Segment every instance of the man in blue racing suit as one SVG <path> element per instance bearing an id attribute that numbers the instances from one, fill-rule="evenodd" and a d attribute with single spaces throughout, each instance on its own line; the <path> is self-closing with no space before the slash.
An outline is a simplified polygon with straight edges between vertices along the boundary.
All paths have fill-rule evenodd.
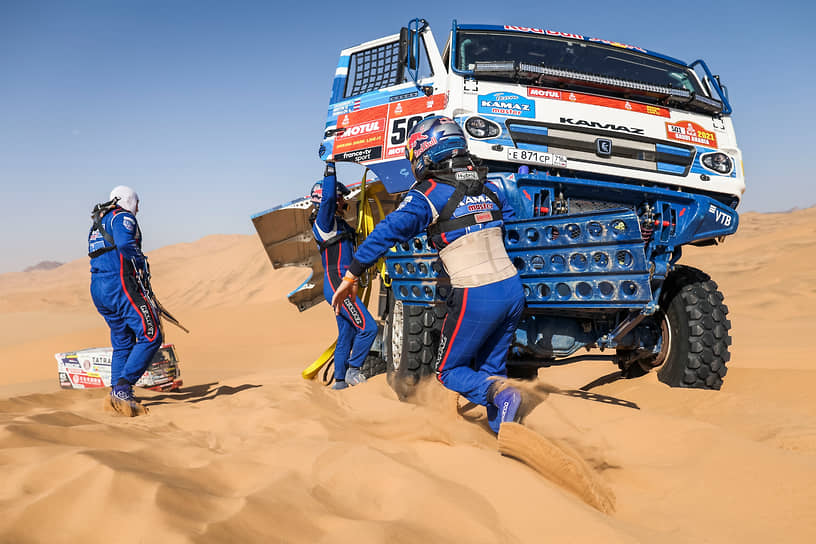
<path id="1" fill-rule="evenodd" d="M 106 398 L 106 407 L 129 417 L 146 414 L 147 410 L 133 395 L 133 386 L 146 370 L 163 340 L 159 319 L 147 285 L 147 261 L 141 250 L 141 233 L 135 216 L 139 208 L 139 197 L 130 187 L 118 186 L 110 193 L 110 201 L 96 206 L 92 215 L 93 223 L 88 236 L 88 243 L 91 268 L 91 293 L 94 304 L 109 326 L 113 352 L 111 364 L 111 393 Z"/>
<path id="2" fill-rule="evenodd" d="M 347 205 L 344 196 L 350 192 L 345 186 L 337 181 L 334 164 L 330 162 L 326 165 L 323 181 L 315 183 L 311 192 L 311 199 L 315 208 L 312 215 L 312 231 L 320 250 L 325 273 L 323 287 L 325 300 L 330 303 L 335 291 L 343 282 L 342 278 L 352 260 L 355 231 L 341 216 Z M 335 382 L 332 389 L 343 389 L 366 381 L 361 368 L 377 335 L 377 324 L 362 301 L 356 297 L 345 299 L 336 313 L 338 333 L 334 356 L 334 368 Z"/>
<path id="3" fill-rule="evenodd" d="M 515 215 L 500 186 L 486 181 L 486 170 L 475 166 L 467 150 L 466 140 L 459 126 L 448 117 L 434 116 L 421 121 L 408 136 L 406 153 L 417 181 L 394 212 L 386 216 L 359 247 L 345 277 L 343 285 L 335 294 L 332 303 L 338 310 L 356 291 L 356 279 L 394 244 L 408 240 L 425 230 L 437 250 L 454 289 L 447 301 L 448 311 L 443 326 L 436 363 L 439 382 L 473 402 L 487 407 L 488 421 L 494 432 L 498 432 L 502 422 L 516 421 L 521 400 L 520 392 L 500 378 L 506 377 L 506 358 L 511 340 L 524 306 L 523 289 L 516 270 L 504 249 L 502 229 L 504 220 L 512 219 Z"/>

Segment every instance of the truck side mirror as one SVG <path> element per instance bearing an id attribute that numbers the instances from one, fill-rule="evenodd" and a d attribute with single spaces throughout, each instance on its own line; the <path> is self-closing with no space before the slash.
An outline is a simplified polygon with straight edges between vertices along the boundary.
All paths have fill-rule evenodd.
<path id="1" fill-rule="evenodd" d="M 400 31 L 399 52 L 400 62 L 403 67 L 407 66 L 410 70 L 416 70 L 417 66 L 417 60 L 414 54 L 414 41 L 417 37 L 416 33 L 403 26 Z"/>
<path id="2" fill-rule="evenodd" d="M 717 82 L 726 98 L 730 100 L 729 96 L 728 95 L 728 91 L 727 87 L 723 84 L 721 83 L 720 76 L 718 75 L 714 75 L 713 77 Z"/>

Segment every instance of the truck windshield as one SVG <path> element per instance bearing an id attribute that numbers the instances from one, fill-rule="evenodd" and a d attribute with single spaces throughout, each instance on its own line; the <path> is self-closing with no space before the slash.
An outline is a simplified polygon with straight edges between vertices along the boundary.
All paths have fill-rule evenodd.
<path id="1" fill-rule="evenodd" d="M 668 89 L 680 90 L 699 96 L 709 96 L 691 69 L 683 65 L 656 58 L 620 47 L 590 43 L 585 41 L 534 35 L 521 35 L 505 32 L 473 31 L 458 31 L 454 64 L 459 71 L 474 71 L 478 65 L 486 66 L 513 63 L 515 67 L 514 73 L 499 69 L 493 71 L 496 79 L 510 79 L 543 85 L 554 80 L 561 86 L 586 87 L 615 91 L 615 85 L 603 84 L 609 81 L 621 81 Z M 638 95 L 636 84 L 626 89 L 627 95 Z M 487 70 L 480 70 L 479 74 L 494 78 Z M 641 93 L 645 97 L 657 97 L 655 93 Z"/>

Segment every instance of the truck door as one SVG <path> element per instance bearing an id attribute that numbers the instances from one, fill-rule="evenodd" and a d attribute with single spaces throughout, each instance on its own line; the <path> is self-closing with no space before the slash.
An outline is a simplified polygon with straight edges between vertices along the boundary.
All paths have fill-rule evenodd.
<path id="1" fill-rule="evenodd" d="M 320 149 L 320 159 L 353 162 L 368 166 L 379 178 L 390 193 L 407 190 L 414 181 L 408 161 L 404 157 L 404 147 L 407 133 L 426 116 L 442 110 L 446 107 L 445 68 L 430 29 L 424 21 L 415 20 L 398 34 L 381 38 L 342 51 L 335 75 L 323 143 Z"/>

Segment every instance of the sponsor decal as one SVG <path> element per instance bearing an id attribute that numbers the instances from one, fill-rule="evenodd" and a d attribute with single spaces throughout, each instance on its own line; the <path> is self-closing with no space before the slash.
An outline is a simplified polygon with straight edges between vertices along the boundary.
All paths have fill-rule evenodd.
<path id="1" fill-rule="evenodd" d="M 467 210 L 470 212 L 480 211 L 485 210 L 492 210 L 492 204 L 488 203 L 482 203 L 478 204 L 472 204 L 467 206 Z"/>
<path id="2" fill-rule="evenodd" d="M 612 46 L 647 53 L 647 50 L 639 47 L 626 44 L 619 42 L 596 38 L 588 38 L 578 34 L 567 33 L 543 29 L 531 27 L 505 25 L 503 29 L 514 31 L 531 33 L 559 37 L 578 39 Z"/>
<path id="3" fill-rule="evenodd" d="M 448 339 L 443 333 L 440 338 L 440 342 L 437 353 L 437 357 L 435 363 L 435 369 L 438 371 L 439 366 L 444 355 L 446 350 Z"/>
<path id="4" fill-rule="evenodd" d="M 84 374 L 77 374 L 71 373 L 69 375 L 71 382 L 75 385 L 80 385 L 84 387 L 105 387 L 103 380 L 97 376 L 92 376 Z"/>
<path id="5" fill-rule="evenodd" d="M 387 122 L 388 104 L 349 112 L 338 119 L 338 131 L 336 136 L 333 150 L 335 157 L 343 157 L 347 153 L 368 149 L 372 149 L 382 146 Z"/>
<path id="6" fill-rule="evenodd" d="M 144 319 L 145 327 L 145 336 L 152 338 L 154 335 L 155 327 L 152 315 L 146 303 L 142 303 L 138 308 Z"/>
<path id="7" fill-rule="evenodd" d="M 582 93 L 566 93 L 562 91 L 553 89 L 531 87 L 526 91 L 529 97 L 555 100 L 568 101 L 579 103 L 623 110 L 669 118 L 670 114 L 669 109 L 661 107 L 643 104 L 617 99 L 601 97 Z"/>
<path id="8" fill-rule="evenodd" d="M 727 227 L 731 224 L 732 220 L 732 216 L 727 212 L 721 210 L 712 203 L 709 208 L 709 212 L 715 216 L 715 221 Z"/>
<path id="9" fill-rule="evenodd" d="M 339 115 L 348 113 L 349 109 L 349 104 L 347 103 L 342 103 L 340 104 L 335 104 L 332 109 L 332 115 Z"/>
<path id="10" fill-rule="evenodd" d="M 84 359 L 80 362 L 82 367 L 85 371 L 89 371 L 91 368 L 91 361 L 88 359 Z"/>
<path id="11" fill-rule="evenodd" d="M 716 134 L 691 121 L 682 121 L 675 124 L 668 122 L 665 123 L 667 136 L 670 139 L 683 142 L 699 144 L 708 147 L 717 148 L 717 143 Z"/>
<path id="12" fill-rule="evenodd" d="M 123 219 L 123 225 L 125 229 L 129 232 L 133 232 L 136 227 L 135 219 L 127 215 L 125 215 Z"/>
<path id="13" fill-rule="evenodd" d="M 355 324 L 361 327 L 363 326 L 363 321 L 361 316 L 353 302 L 347 297 L 343 302 L 344 306 L 351 316 Z"/>
<path id="14" fill-rule="evenodd" d="M 483 223 L 488 222 L 492 220 L 492 213 L 488 212 L 482 212 L 474 215 L 475 219 L 477 223 Z"/>
<path id="15" fill-rule="evenodd" d="M 76 355 L 72 355 L 74 356 L 70 356 L 61 358 L 63 365 L 70 366 L 81 366 L 78 360 Z"/>
<path id="16" fill-rule="evenodd" d="M 359 100 L 352 102 L 344 113 L 337 118 L 337 130 L 333 151 L 336 160 L 345 161 L 364 162 L 383 158 L 390 159 L 404 157 L 404 147 L 407 135 L 414 126 L 432 112 L 444 109 L 447 99 L 441 94 L 429 97 L 419 96 L 418 91 L 396 94 L 389 98 L 389 103 L 362 109 Z"/>
<path id="17" fill-rule="evenodd" d="M 509 25 L 505 25 L 503 29 L 508 30 L 526 32 L 551 36 L 579 39 L 585 39 L 582 35 L 543 29 L 530 27 L 525 27 Z"/>
<path id="18" fill-rule="evenodd" d="M 427 117 L 444 108 L 447 98 L 440 94 L 428 98 L 423 97 L 396 102 L 389 105 L 388 116 L 388 135 L 386 141 L 385 159 L 404 158 L 404 148 L 407 136 L 416 125 Z"/>
<path id="19" fill-rule="evenodd" d="M 478 95 L 478 112 L 482 113 L 514 117 L 535 118 L 535 101 L 514 94 L 503 92 L 496 92 L 486 95 Z"/>
<path id="20" fill-rule="evenodd" d="M 380 146 L 375 147 L 360 149 L 353 151 L 345 152 L 335 156 L 337 161 L 363 162 L 381 158 L 382 154 L 382 147 Z"/>
<path id="21" fill-rule="evenodd" d="M 455 172 L 455 179 L 458 181 L 479 180 L 479 176 L 478 172 L 470 170 L 466 171 Z"/>
<path id="22" fill-rule="evenodd" d="M 389 99 L 390 102 L 393 102 L 405 100 L 418 96 L 418 91 L 414 91 L 412 92 L 399 94 L 391 96 Z"/>
<path id="23" fill-rule="evenodd" d="M 588 41 L 593 42 L 599 43 L 625 49 L 638 51 L 644 53 L 649 53 L 644 49 L 639 47 L 626 44 L 620 42 L 612 41 L 607 40 L 598 38 L 588 38 Z"/>
<path id="24" fill-rule="evenodd" d="M 574 126 L 579 126 L 624 132 L 631 134 L 636 134 L 640 135 L 644 134 L 644 129 L 633 127 L 629 127 L 612 123 L 603 123 L 595 121 L 591 121 L 561 117 L 560 122 L 564 124 L 568 124 Z"/>

